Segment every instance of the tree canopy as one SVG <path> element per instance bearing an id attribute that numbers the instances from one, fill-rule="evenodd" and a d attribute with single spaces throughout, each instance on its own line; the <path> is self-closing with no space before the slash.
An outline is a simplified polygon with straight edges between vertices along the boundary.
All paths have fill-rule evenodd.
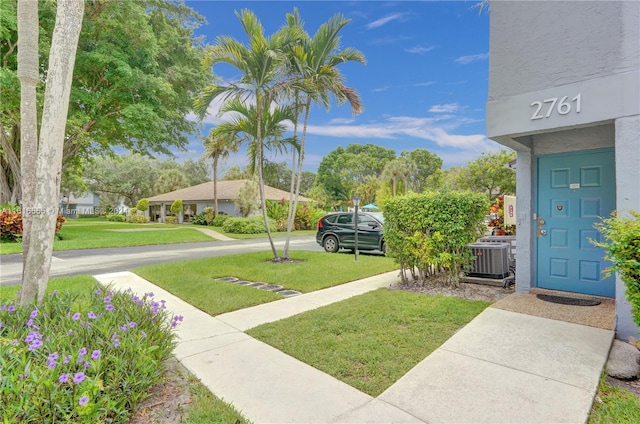
<path id="1" fill-rule="evenodd" d="M 212 71 L 202 64 L 204 47 L 193 31 L 205 20 L 182 3 L 168 0 L 120 0 L 116 1 L 86 2 L 83 25 L 77 52 L 63 152 L 63 167 L 97 153 L 110 152 L 114 146 L 121 146 L 132 152 L 145 154 L 160 153 L 168 155 L 187 144 L 188 135 L 195 132 L 197 125 L 187 119 L 187 114 L 192 110 L 192 95 L 212 80 Z M 19 117 L 20 87 L 17 75 L 17 51 L 16 0 L 1 0 L 0 57 L 2 61 L 0 72 L 0 90 L 2 94 L 0 105 L 0 158 L 2 194 L 1 202 L 8 201 L 13 193 L 15 200 L 20 199 L 19 192 L 20 122 Z M 55 2 L 40 2 L 40 56 L 45 59 L 48 55 L 55 14 Z M 47 71 L 47 62 L 41 59 L 40 73 L 44 76 Z M 42 99 L 44 84 L 38 84 L 39 103 Z"/>

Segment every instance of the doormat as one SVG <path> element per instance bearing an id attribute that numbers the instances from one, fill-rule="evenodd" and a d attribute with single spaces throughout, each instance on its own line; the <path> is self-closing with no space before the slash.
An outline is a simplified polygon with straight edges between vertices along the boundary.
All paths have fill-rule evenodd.
<path id="1" fill-rule="evenodd" d="M 595 306 L 601 304 L 601 301 L 592 299 L 586 299 L 574 298 L 559 296 L 543 294 L 537 294 L 536 297 L 541 300 L 553 303 L 560 304 L 579 306 Z"/>

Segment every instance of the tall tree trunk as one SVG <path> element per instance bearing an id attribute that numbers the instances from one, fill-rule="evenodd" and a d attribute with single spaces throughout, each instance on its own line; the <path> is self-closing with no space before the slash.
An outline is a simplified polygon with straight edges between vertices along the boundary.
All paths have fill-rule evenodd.
<path id="1" fill-rule="evenodd" d="M 311 97 L 307 95 L 307 100 L 305 106 L 305 114 L 301 139 L 300 144 L 300 150 L 298 155 L 297 174 L 295 179 L 296 181 L 296 186 L 294 192 L 294 196 L 293 203 L 290 210 L 292 211 L 287 225 L 287 236 L 283 256 L 288 258 L 288 251 L 290 238 L 294 223 L 299 198 L 302 175 L 302 169 L 304 158 L 304 149 L 311 103 Z"/>
<path id="2" fill-rule="evenodd" d="M 40 303 L 43 301 L 49 275 L 58 208 L 64 138 L 75 59 L 79 36 L 81 30 L 84 8 L 84 0 L 58 0 L 55 25 L 52 37 L 42 117 L 42 121 L 36 166 L 36 174 L 37 178 L 34 205 L 32 211 L 32 224 L 30 231 L 30 245 L 24 267 L 21 304 L 26 305 L 36 300 Z M 34 20 L 31 25 L 38 25 L 38 20 Z"/>
<path id="3" fill-rule="evenodd" d="M 215 219 L 218 215 L 218 207 L 217 186 L 217 170 L 219 155 L 216 153 L 213 158 L 213 171 L 214 193 L 213 192 L 214 199 L 214 217 Z"/>
<path id="4" fill-rule="evenodd" d="M 36 168 L 32 165 L 36 163 L 38 146 L 36 88 L 39 77 L 38 39 L 39 35 L 38 1 L 19 1 L 17 5 L 18 33 L 18 62 L 17 71 L 20 82 L 21 91 L 20 116 L 20 141 L 21 205 L 24 211 L 33 209 L 36 184 Z M 23 264 L 26 260 L 30 243 L 30 232 L 32 217 L 29 213 L 22 213 L 23 231 Z"/>
<path id="5" fill-rule="evenodd" d="M 280 260 L 273 241 L 268 220 L 266 202 L 266 198 L 263 175 L 263 166 L 264 148 L 261 131 L 262 129 L 262 113 L 263 109 L 262 100 L 263 102 L 262 96 L 256 96 L 257 122 L 257 129 L 256 134 L 257 150 L 258 174 L 260 197 L 261 202 L 262 214 L 266 230 L 273 256 L 274 261 Z"/>

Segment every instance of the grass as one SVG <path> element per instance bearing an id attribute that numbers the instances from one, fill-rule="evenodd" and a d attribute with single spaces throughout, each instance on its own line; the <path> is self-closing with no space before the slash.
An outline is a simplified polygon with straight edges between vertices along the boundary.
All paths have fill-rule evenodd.
<path id="1" fill-rule="evenodd" d="M 203 227 L 205 228 L 209 228 L 217 232 L 227 236 L 231 238 L 238 239 L 245 239 L 266 238 L 268 237 L 266 231 L 265 233 L 251 234 L 246 234 L 228 233 L 223 230 L 223 227 Z M 317 230 L 299 230 L 292 232 L 292 236 L 309 235 L 316 235 Z M 287 231 L 282 232 L 272 231 L 271 235 L 275 238 L 279 238 L 287 236 Z"/>
<path id="2" fill-rule="evenodd" d="M 276 284 L 305 293 L 337 285 L 393 270 L 398 268 L 392 259 L 381 256 L 360 256 L 358 262 L 354 262 L 352 255 L 330 254 L 322 252 L 294 251 L 291 256 L 302 261 L 297 263 L 271 263 L 271 252 L 257 252 L 146 266 L 132 270 L 136 274 L 169 291 L 189 303 L 213 316 L 243 308 L 281 299 L 282 295 L 213 279 L 220 277 L 232 276 L 251 281 Z"/>
<path id="3" fill-rule="evenodd" d="M 180 422 L 190 424 L 224 424 L 228 423 L 241 424 L 251 423 L 244 416 L 233 407 L 211 393 L 211 391 L 198 380 L 194 377 L 190 377 L 189 386 L 191 394 L 191 403 L 188 408 L 185 415 L 182 416 Z"/>
<path id="4" fill-rule="evenodd" d="M 589 419 L 589 424 L 607 424 L 611 423 L 622 424 L 632 424 L 640 422 L 640 398 L 629 391 L 615 386 L 607 382 L 604 374 L 600 382 L 596 400 L 593 406 Z"/>
<path id="5" fill-rule="evenodd" d="M 381 393 L 453 335 L 491 303 L 480 301 L 471 301 L 442 296 L 430 296 L 397 290 L 381 289 L 272 323 L 262 325 L 248 331 L 250 335 L 374 397 Z"/>
<path id="6" fill-rule="evenodd" d="M 54 241 L 54 251 L 117 247 L 137 246 L 206 241 L 213 241 L 212 238 L 190 227 L 165 224 L 138 224 L 111 222 L 103 220 L 85 219 L 64 222 L 58 237 Z M 1 242 L 0 247 L 0 254 L 22 253 L 22 244 L 14 242 Z M 126 230 L 143 229 L 150 231 L 123 232 L 114 230 Z"/>
<path id="7" fill-rule="evenodd" d="M 78 276 L 53 278 L 49 280 L 46 292 L 48 294 L 56 290 L 62 291 L 77 292 L 84 290 L 88 287 L 92 287 L 96 285 L 97 281 L 96 279 L 89 275 L 80 275 Z M 13 285 L 9 286 L 0 286 L 0 300 L 6 301 L 15 299 L 17 292 L 21 289 L 21 285 Z"/>

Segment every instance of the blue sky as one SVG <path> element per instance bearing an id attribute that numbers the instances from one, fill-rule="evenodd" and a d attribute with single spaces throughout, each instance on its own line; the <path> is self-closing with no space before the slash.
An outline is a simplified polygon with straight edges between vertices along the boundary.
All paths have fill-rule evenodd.
<path id="1" fill-rule="evenodd" d="M 311 35 L 335 13 L 342 13 L 351 21 L 342 31 L 341 47 L 353 47 L 364 53 L 368 64 L 348 63 L 339 66 L 347 85 L 356 89 L 361 97 L 365 112 L 353 117 L 348 105 L 332 106 L 328 112 L 322 107 L 314 107 L 311 112 L 305 152 L 305 169 L 315 172 L 323 156 L 339 146 L 372 143 L 394 149 L 399 156 L 401 151 L 425 148 L 441 157 L 445 168 L 465 164 L 479 156 L 483 152 L 498 151 L 500 146 L 485 137 L 485 106 L 488 84 L 489 15 L 474 8 L 477 0 L 469 1 L 278 1 L 186 1 L 188 5 L 207 18 L 208 23 L 198 30 L 212 45 L 218 35 L 228 35 L 245 42 L 246 38 L 234 11 L 244 8 L 252 10 L 262 22 L 266 34 L 272 34 L 285 23 L 285 14 L 297 7 L 308 31 Z M 237 71 L 225 65 L 214 67 L 215 74 L 232 81 L 238 77 Z M 198 158 L 202 151 L 201 142 L 194 140 L 189 146 L 189 154 L 180 156 Z M 218 121 L 213 104 L 210 115 L 205 119 L 204 135 Z M 236 164 L 245 165 L 245 156 L 240 154 L 227 160 L 226 167 Z M 269 158 L 278 161 L 288 160 L 289 155 Z"/>

